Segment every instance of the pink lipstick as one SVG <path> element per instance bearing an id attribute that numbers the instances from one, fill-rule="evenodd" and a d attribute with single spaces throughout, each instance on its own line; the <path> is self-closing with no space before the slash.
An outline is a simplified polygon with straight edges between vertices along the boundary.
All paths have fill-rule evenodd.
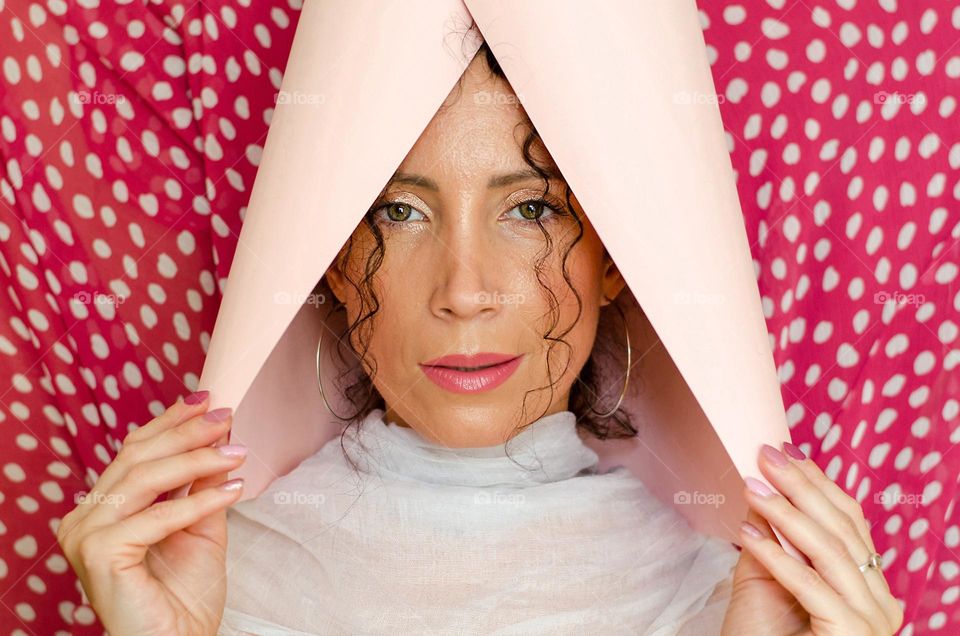
<path id="1" fill-rule="evenodd" d="M 430 380 L 442 388 L 457 393 L 476 393 L 491 390 L 504 382 L 515 372 L 522 360 L 523 355 L 516 356 L 493 353 L 481 353 L 473 355 L 449 355 L 420 364 L 421 368 Z"/>

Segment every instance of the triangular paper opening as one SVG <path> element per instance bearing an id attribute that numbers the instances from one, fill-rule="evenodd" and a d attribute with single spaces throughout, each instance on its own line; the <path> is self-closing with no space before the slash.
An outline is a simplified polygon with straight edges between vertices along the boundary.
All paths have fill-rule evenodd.
<path id="1" fill-rule="evenodd" d="M 373 199 L 413 145 L 468 64 L 476 47 L 463 39 L 465 27 L 475 20 L 547 147 L 628 283 L 624 309 L 641 301 L 646 317 L 635 311 L 636 351 L 643 351 L 642 335 L 662 341 L 646 354 L 642 384 L 653 404 L 646 409 L 647 435 L 631 443 L 601 444 L 605 464 L 629 464 L 655 494 L 669 501 L 701 531 L 733 539 L 745 511 L 739 474 L 760 476 L 755 464 L 759 445 L 790 439 L 717 105 L 683 96 L 715 94 L 693 1 L 614 2 L 601 12 L 590 6 L 533 0 L 520 4 L 497 0 L 439 1 L 404 5 L 307 3 L 302 12 L 265 147 L 199 387 L 211 390 L 211 405 L 236 408 L 231 439 L 251 446 L 246 465 L 231 475 L 246 478 L 244 499 L 254 496 L 325 442 L 336 429 L 317 392 L 313 354 L 321 325 L 317 306 L 304 302 Z M 365 43 L 390 39 L 404 44 L 388 51 Z M 353 210 L 356 216 L 319 214 L 322 209 Z M 396 91 L 404 100 L 382 100 Z"/>

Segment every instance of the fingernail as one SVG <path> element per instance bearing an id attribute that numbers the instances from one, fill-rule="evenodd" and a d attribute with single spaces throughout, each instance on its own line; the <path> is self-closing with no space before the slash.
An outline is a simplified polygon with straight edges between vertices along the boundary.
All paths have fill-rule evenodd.
<path id="1" fill-rule="evenodd" d="M 209 395 L 209 390 L 204 390 L 188 394 L 184 399 L 184 403 L 189 405 L 193 405 L 198 404 L 204 401 Z"/>
<path id="2" fill-rule="evenodd" d="M 768 444 L 764 444 L 762 448 L 762 452 L 770 462 L 777 466 L 785 466 L 789 463 L 786 456 L 778 450 Z"/>
<path id="3" fill-rule="evenodd" d="M 232 480 L 225 482 L 217 487 L 220 490 L 229 492 L 238 490 L 242 488 L 244 480 L 243 478 L 237 478 Z"/>
<path id="4" fill-rule="evenodd" d="M 806 455 L 795 445 L 789 442 L 784 442 L 783 447 L 786 454 L 793 458 L 797 460 L 802 460 L 806 459 Z"/>
<path id="5" fill-rule="evenodd" d="M 212 422 L 221 422 L 230 417 L 232 409 L 229 407 L 222 407 L 206 412 L 203 416 L 204 420 Z"/>
<path id="6" fill-rule="evenodd" d="M 763 538 L 763 534 L 752 524 L 746 521 L 741 522 L 741 530 L 746 534 L 755 538 L 759 539 Z"/>
<path id="7" fill-rule="evenodd" d="M 248 451 L 248 447 L 241 444 L 227 444 L 216 447 L 217 449 L 222 455 L 230 457 L 245 457 Z"/>
<path id="8" fill-rule="evenodd" d="M 752 477 L 747 476 L 744 480 L 750 491 L 762 497 L 767 497 L 774 494 L 772 490 L 764 483 Z"/>

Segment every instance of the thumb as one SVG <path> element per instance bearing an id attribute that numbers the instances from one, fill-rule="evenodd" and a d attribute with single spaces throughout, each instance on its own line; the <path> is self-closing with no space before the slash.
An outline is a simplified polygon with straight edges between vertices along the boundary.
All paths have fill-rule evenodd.
<path id="1" fill-rule="evenodd" d="M 735 587 L 747 580 L 774 580 L 774 578 L 762 563 L 745 547 L 741 552 L 740 558 L 735 569 L 733 582 Z M 747 514 L 746 521 L 758 529 L 764 537 L 778 541 L 767 520 L 754 509 L 750 507 Z"/>

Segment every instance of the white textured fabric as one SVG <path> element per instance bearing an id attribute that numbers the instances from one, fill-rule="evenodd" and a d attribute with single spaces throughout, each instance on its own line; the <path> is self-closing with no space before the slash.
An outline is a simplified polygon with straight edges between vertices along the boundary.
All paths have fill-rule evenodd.
<path id="1" fill-rule="evenodd" d="M 426 440 L 413 430 L 384 421 L 384 410 L 374 409 L 360 425 L 333 440 L 255 498 L 228 508 L 227 608 L 218 634 L 536 634 L 581 633 L 671 635 L 681 633 L 718 634 L 729 596 L 729 581 L 739 554 L 730 543 L 695 532 L 673 508 L 660 502 L 623 466 L 599 474 L 597 456 L 579 437 L 574 414 L 564 410 L 538 419 L 504 445 L 452 450 Z"/>

